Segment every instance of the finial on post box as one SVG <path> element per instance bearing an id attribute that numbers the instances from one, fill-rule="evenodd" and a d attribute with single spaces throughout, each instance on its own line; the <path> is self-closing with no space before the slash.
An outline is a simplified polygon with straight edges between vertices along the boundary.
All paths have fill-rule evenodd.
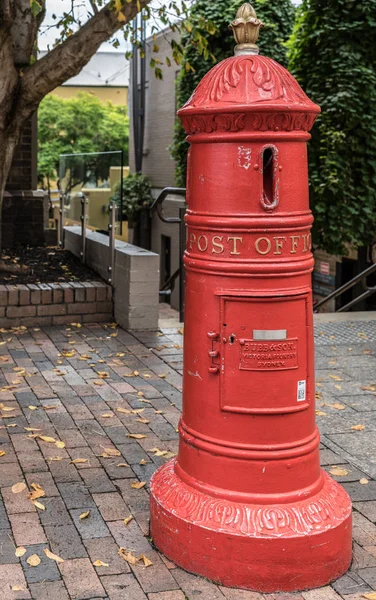
<path id="1" fill-rule="evenodd" d="M 258 19 L 254 8 L 249 3 L 245 3 L 237 10 L 236 17 L 229 26 L 232 30 L 237 44 L 235 48 L 235 55 L 252 54 L 259 54 L 259 49 L 256 43 L 258 39 L 260 28 L 264 26 L 260 19 Z"/>

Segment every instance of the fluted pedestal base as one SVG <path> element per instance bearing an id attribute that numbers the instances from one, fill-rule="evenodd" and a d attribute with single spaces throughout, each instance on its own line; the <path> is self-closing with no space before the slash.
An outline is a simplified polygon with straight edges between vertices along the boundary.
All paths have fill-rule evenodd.
<path id="1" fill-rule="evenodd" d="M 351 501 L 344 489 L 322 471 L 323 484 L 319 492 L 312 497 L 285 504 L 258 505 L 235 502 L 208 495 L 184 483 L 174 472 L 174 459 L 156 471 L 151 481 L 151 534 L 154 544 L 173 562 L 190 572 L 201 575 L 225 586 L 244 588 L 262 592 L 294 591 L 322 586 L 339 577 L 348 569 L 351 561 Z"/>

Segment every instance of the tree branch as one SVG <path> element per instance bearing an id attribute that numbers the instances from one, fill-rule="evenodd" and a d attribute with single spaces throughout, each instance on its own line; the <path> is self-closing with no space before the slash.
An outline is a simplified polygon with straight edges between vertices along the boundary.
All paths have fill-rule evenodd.
<path id="1" fill-rule="evenodd" d="M 142 8 L 152 0 L 133 0 L 129 3 L 124 2 L 122 8 L 123 19 L 119 21 L 119 12 L 114 10 L 111 2 L 87 21 L 79 30 L 35 63 L 24 70 L 21 82 L 21 87 L 17 109 L 26 118 L 34 112 L 41 101 L 47 94 L 73 76 L 77 75 L 95 53 L 102 43 L 108 39 L 123 26 L 131 21 L 139 11 L 137 5 Z"/>

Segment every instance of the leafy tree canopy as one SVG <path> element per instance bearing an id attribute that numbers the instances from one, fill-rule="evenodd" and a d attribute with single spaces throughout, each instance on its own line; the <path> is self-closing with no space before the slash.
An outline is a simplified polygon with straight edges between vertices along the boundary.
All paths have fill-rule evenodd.
<path id="1" fill-rule="evenodd" d="M 80 92 L 76 97 L 64 99 L 51 95 L 47 96 L 41 103 L 38 113 L 38 177 L 41 182 L 56 180 L 59 175 L 59 160 L 61 154 L 82 153 L 107 152 L 123 150 L 124 154 L 124 164 L 127 164 L 128 154 L 129 121 L 126 111 L 126 107 L 114 105 L 109 102 L 102 102 L 96 97 L 89 93 Z M 106 165 L 101 163 L 107 173 L 108 165 L 106 161 Z"/>
<path id="2" fill-rule="evenodd" d="M 363 246 L 374 240 L 376 224 L 376 71 L 376 0 L 303 0 L 289 45 L 290 51 L 290 69 L 311 99 L 321 106 L 322 111 L 312 131 L 312 139 L 309 145 L 310 193 L 315 219 L 313 234 L 315 243 L 330 253 L 346 254 L 348 245 Z"/>
<path id="3" fill-rule="evenodd" d="M 194 26 L 191 31 L 186 31 L 182 38 L 183 53 L 182 66 L 177 79 L 176 90 L 177 107 L 180 107 L 187 101 L 202 78 L 214 64 L 232 55 L 235 44 L 233 37 L 228 28 L 230 22 L 234 19 L 239 3 L 226 0 L 214 0 L 210 2 L 203 0 L 197 0 L 191 10 L 190 21 Z M 256 11 L 257 15 L 263 22 L 265 26 L 261 31 L 258 43 L 261 54 L 269 56 L 287 67 L 287 51 L 285 43 L 292 31 L 295 10 L 291 0 L 253 0 L 252 5 Z M 178 185 L 184 187 L 186 176 L 186 165 L 188 145 L 185 139 L 186 135 L 181 124 L 177 120 L 171 153 L 176 162 L 176 180 Z M 199 23 L 207 24 L 205 33 Z M 204 38 L 206 45 L 201 42 Z"/>

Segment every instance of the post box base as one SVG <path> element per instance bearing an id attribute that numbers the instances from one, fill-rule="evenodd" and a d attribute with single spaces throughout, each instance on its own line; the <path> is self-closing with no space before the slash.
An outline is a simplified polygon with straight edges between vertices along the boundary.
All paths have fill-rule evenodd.
<path id="1" fill-rule="evenodd" d="M 323 486 L 316 495 L 287 504 L 244 504 L 206 494 L 184 483 L 174 472 L 174 459 L 156 471 L 151 481 L 151 535 L 154 543 L 169 559 L 188 571 L 208 578 L 225 586 L 249 589 L 261 592 L 296 591 L 325 585 L 342 575 L 349 567 L 351 560 L 351 501 L 344 489 L 323 472 Z"/>

